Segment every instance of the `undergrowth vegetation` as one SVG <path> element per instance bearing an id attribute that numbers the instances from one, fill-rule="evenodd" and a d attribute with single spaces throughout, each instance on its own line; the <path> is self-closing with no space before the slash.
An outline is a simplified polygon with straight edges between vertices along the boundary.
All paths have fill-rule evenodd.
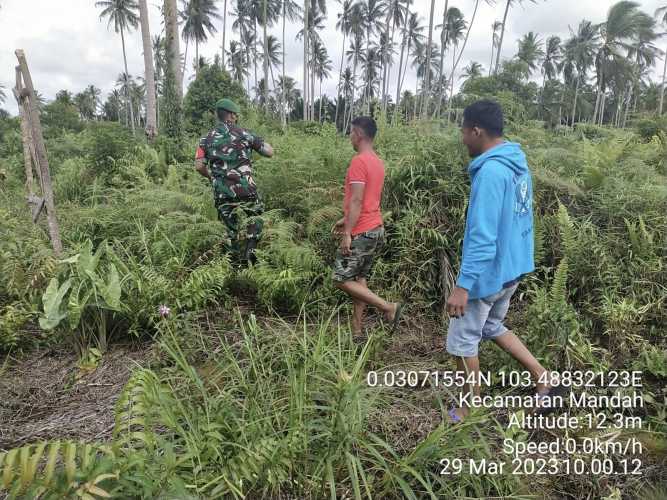
<path id="1" fill-rule="evenodd" d="M 156 366 L 136 371 L 118 401 L 113 440 L 104 443 L 50 442 L 0 453 L 1 484 L 12 496 L 154 498 L 355 498 L 496 496 L 529 494 L 530 482 L 513 476 L 440 476 L 437 462 L 444 457 L 490 458 L 504 432 L 491 415 L 479 414 L 455 429 L 442 422 L 449 405 L 446 392 L 429 390 L 417 403 L 395 391 L 368 388 L 365 372 L 386 365 L 385 352 L 403 333 L 391 338 L 382 327 L 373 328 L 365 345 L 355 344 L 347 327 L 348 304 L 331 284 L 329 267 L 336 244 L 329 231 L 341 214 L 342 179 L 353 150 L 331 125 L 294 127 L 284 134 L 272 124 L 249 123 L 272 142 L 277 156 L 255 162 L 256 176 L 268 210 L 257 265 L 240 271 L 231 264 L 225 252 L 226 234 L 216 218 L 209 186 L 188 164 L 167 164 L 163 153 L 135 140 L 115 124 L 93 124 L 80 131 L 46 133 L 65 255 L 59 260 L 52 253 L 43 221 L 33 226 L 24 198 L 18 124 L 7 118 L 0 147 L 0 273 L 0 350 L 12 352 L 65 343 L 84 359 L 92 348 L 103 354 L 117 340 L 156 338 L 161 356 Z M 664 386 L 667 369 L 665 326 L 667 322 L 667 141 L 664 133 L 641 123 L 636 132 L 588 126 L 546 132 L 537 122 L 514 126 L 507 137 L 524 145 L 535 180 L 535 241 L 537 270 L 522 285 L 508 320 L 537 356 L 553 369 L 642 369 L 647 386 L 646 425 L 664 452 L 664 394 L 652 388 Z M 380 123 L 377 150 L 388 168 L 383 207 L 388 242 L 374 269 L 373 286 L 388 297 L 410 301 L 410 315 L 445 333 L 444 303 L 458 270 L 468 192 L 467 157 L 456 129 L 426 122 L 393 127 Z M 417 419 L 431 415 L 427 428 L 406 449 L 394 444 L 400 432 L 388 409 L 397 406 Z M 509 367 L 509 359 L 495 351 L 487 359 L 491 370 Z M 611 495 L 617 483 L 595 486 L 597 494 Z M 434 352 L 429 367 L 440 363 Z M 186 146 L 194 152 L 195 138 Z"/>

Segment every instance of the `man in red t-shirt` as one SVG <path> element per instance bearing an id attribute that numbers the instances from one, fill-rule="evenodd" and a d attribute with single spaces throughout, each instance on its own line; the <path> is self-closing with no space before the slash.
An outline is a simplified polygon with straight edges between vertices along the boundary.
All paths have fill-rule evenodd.
<path id="1" fill-rule="evenodd" d="M 371 117 L 358 117 L 352 121 L 350 140 L 354 149 L 358 154 L 352 159 L 345 178 L 344 215 L 334 226 L 334 232 L 342 237 L 333 267 L 333 278 L 337 287 L 352 297 L 354 304 L 352 323 L 352 333 L 359 336 L 362 332 L 362 324 L 366 305 L 374 306 L 382 311 L 386 320 L 392 323 L 392 330 L 397 327 L 403 304 L 387 302 L 372 292 L 367 286 L 367 279 L 372 267 L 374 256 L 383 244 L 384 230 L 380 207 L 385 172 L 383 163 L 374 152 L 373 143 L 377 130 L 376 122 Z"/>

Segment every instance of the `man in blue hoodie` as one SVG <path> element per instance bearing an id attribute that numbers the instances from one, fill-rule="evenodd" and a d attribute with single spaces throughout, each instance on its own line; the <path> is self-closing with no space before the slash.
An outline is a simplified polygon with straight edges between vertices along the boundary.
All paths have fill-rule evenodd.
<path id="1" fill-rule="evenodd" d="M 546 371 L 514 333 L 506 328 L 503 323 L 512 297 L 522 276 L 534 270 L 534 248 L 531 175 L 520 145 L 502 140 L 504 119 L 501 107 L 494 101 L 481 100 L 465 108 L 462 129 L 462 139 L 473 159 L 467 168 L 472 182 L 464 236 L 461 266 L 456 285 L 447 301 L 447 310 L 450 316 L 447 338 L 447 351 L 457 357 L 457 370 L 472 374 L 472 380 L 478 382 L 479 366 L 478 351 L 480 340 L 491 339 L 521 363 L 533 375 L 538 395 L 549 394 L 549 386 L 539 379 Z M 456 422 L 468 415 L 469 408 L 462 405 L 449 411 L 451 419 Z M 479 396 L 479 383 L 471 383 L 470 391 Z"/>

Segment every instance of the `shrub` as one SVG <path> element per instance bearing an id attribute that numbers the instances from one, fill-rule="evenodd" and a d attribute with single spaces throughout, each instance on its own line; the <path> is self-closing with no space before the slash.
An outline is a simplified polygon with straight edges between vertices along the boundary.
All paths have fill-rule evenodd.
<path id="1" fill-rule="evenodd" d="M 86 132 L 87 136 L 86 146 L 88 159 L 91 165 L 94 175 L 106 180 L 110 179 L 114 175 L 118 172 L 118 160 L 130 155 L 134 150 L 137 145 L 137 140 L 133 137 L 128 129 L 115 122 L 97 122 L 90 124 Z"/>

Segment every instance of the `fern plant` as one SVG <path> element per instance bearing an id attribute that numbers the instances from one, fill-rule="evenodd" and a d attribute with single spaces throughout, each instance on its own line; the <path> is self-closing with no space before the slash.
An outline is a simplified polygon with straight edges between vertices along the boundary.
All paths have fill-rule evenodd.
<path id="1" fill-rule="evenodd" d="M 114 455 L 110 448 L 106 446 L 80 443 L 69 441 L 64 442 L 54 441 L 49 443 L 45 442 L 13 449 L 0 454 L 0 467 L 3 471 L 0 491 L 5 490 L 11 498 L 42 498 L 55 500 L 65 498 L 78 498 L 90 500 L 96 498 L 110 498 L 109 486 L 113 484 L 110 480 L 119 478 L 114 466 Z"/>

